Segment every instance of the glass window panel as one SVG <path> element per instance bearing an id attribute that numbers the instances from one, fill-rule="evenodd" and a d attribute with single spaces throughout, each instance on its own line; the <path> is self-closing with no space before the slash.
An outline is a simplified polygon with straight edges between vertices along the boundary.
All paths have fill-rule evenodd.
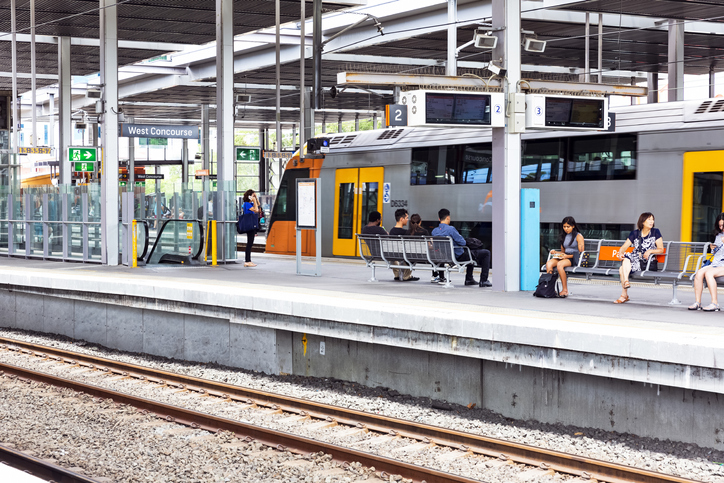
<path id="1" fill-rule="evenodd" d="M 462 165 L 462 183 L 470 183 L 475 184 L 491 182 L 492 164 L 492 144 L 486 142 L 485 144 L 467 145 L 463 146 Z"/>
<path id="2" fill-rule="evenodd" d="M 521 168 L 521 182 L 560 180 L 563 178 L 563 161 L 561 157 L 561 141 L 557 139 L 553 140 L 538 140 L 524 141 L 522 145 Z"/>
<path id="3" fill-rule="evenodd" d="M 338 228 L 337 238 L 342 239 L 353 239 L 354 229 L 354 209 L 355 183 L 340 183 L 339 190 L 339 199 Z"/>
<path id="4" fill-rule="evenodd" d="M 375 182 L 370 183 L 363 183 L 362 204 L 362 214 L 361 219 L 364 224 L 367 221 L 370 213 L 373 211 L 377 211 L 379 190 L 379 183 Z"/>
<path id="5" fill-rule="evenodd" d="M 606 135 L 575 138 L 569 138 L 569 158 L 567 180 L 602 180 L 625 179 L 636 179 L 636 135 Z"/>
<path id="6" fill-rule="evenodd" d="M 433 147 L 417 148 L 412 150 L 411 173 L 411 184 L 453 184 L 459 181 L 456 178 L 458 159 L 458 154 L 460 150 L 458 146 L 437 146 Z"/>

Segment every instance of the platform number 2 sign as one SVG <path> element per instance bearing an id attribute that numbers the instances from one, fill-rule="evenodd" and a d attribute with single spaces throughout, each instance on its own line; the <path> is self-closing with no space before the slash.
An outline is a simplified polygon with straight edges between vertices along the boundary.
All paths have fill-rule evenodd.
<path id="1" fill-rule="evenodd" d="M 407 126 L 408 123 L 407 118 L 407 105 L 399 104 L 386 105 L 386 122 L 387 126 Z"/>

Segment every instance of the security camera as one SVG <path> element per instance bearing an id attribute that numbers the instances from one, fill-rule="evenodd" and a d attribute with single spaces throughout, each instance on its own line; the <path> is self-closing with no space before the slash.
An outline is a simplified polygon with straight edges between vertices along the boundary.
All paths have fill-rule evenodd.
<path id="1" fill-rule="evenodd" d="M 499 76 L 500 77 L 505 77 L 507 73 L 507 69 L 502 68 L 496 65 L 492 61 L 488 63 L 487 69 L 495 75 Z"/>
<path id="2" fill-rule="evenodd" d="M 494 49 L 497 44 L 497 37 L 490 35 L 489 31 L 480 30 L 476 30 L 474 36 L 474 44 L 476 48 L 483 49 Z"/>
<path id="3" fill-rule="evenodd" d="M 100 89 L 92 88 L 88 88 L 86 92 L 87 97 L 89 98 L 100 99 L 101 97 L 101 91 Z"/>
<path id="4" fill-rule="evenodd" d="M 250 95 L 242 94 L 237 94 L 236 97 L 236 103 L 239 104 L 243 104 L 250 103 L 251 101 L 251 97 Z"/>
<path id="5" fill-rule="evenodd" d="M 538 40 L 533 38 L 525 37 L 523 43 L 523 47 L 525 51 L 532 52 L 541 53 L 545 51 L 546 45 L 546 41 Z"/>

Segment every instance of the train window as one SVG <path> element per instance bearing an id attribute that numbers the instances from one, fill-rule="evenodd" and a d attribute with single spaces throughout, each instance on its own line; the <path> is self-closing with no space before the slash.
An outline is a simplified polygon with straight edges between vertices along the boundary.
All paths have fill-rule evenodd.
<path id="1" fill-rule="evenodd" d="M 462 183 L 471 183 L 475 184 L 482 183 L 490 183 L 492 171 L 492 143 L 484 143 L 486 144 L 467 145 L 463 146 L 462 165 Z"/>
<path id="2" fill-rule="evenodd" d="M 459 149 L 458 146 L 437 146 L 433 147 L 417 148 L 412 150 L 411 173 L 411 185 L 434 184 L 454 184 L 456 181 L 457 165 Z"/>
<path id="3" fill-rule="evenodd" d="M 587 223 L 580 223 L 577 219 L 579 230 L 585 239 L 590 239 L 625 240 L 634 228 L 634 224 L 609 224 Z M 560 250 L 560 241 L 559 237 L 561 230 L 561 222 L 554 223 L 540 223 L 540 261 L 541 265 L 545 264 L 547 259 L 548 254 L 551 249 Z"/>
<path id="4" fill-rule="evenodd" d="M 296 179 L 301 178 L 309 178 L 309 168 L 295 169 L 286 170 L 282 178 L 275 202 L 271 218 L 272 222 L 277 221 L 295 221 L 296 215 L 295 192 Z"/>
<path id="5" fill-rule="evenodd" d="M 563 142 L 557 139 L 553 140 L 543 140 L 523 141 L 522 145 L 521 168 L 521 182 L 544 181 L 559 181 L 563 179 L 564 167 L 562 156 L 563 151 L 562 148 Z"/>
<path id="6" fill-rule="evenodd" d="M 338 229 L 337 238 L 342 239 L 352 239 L 354 232 L 354 210 L 355 188 L 355 183 L 340 183 L 339 192 L 339 202 L 338 225 Z"/>
<path id="7" fill-rule="evenodd" d="M 362 210 L 361 219 L 364 225 L 367 221 L 370 213 L 377 210 L 379 189 L 379 183 L 375 182 L 363 183 L 362 190 Z"/>
<path id="8" fill-rule="evenodd" d="M 566 180 L 574 181 L 579 180 L 602 180 L 625 179 L 636 179 L 636 135 L 609 135 L 607 136 L 594 136 L 569 139 L 569 154 L 568 158 Z"/>

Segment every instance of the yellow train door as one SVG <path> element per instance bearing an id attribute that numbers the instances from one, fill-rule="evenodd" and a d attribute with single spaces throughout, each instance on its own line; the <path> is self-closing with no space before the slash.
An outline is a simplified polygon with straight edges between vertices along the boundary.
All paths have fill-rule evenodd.
<path id="1" fill-rule="evenodd" d="M 335 176 L 335 197 L 333 247 L 333 254 L 337 256 L 358 256 L 358 249 L 356 235 L 366 223 L 370 212 L 375 211 L 381 211 L 381 201 L 380 194 L 384 177 L 384 167 L 374 168 L 350 168 L 337 170 Z"/>
<path id="2" fill-rule="evenodd" d="M 682 188 L 681 241 L 706 242 L 710 240 L 714 222 L 717 215 L 724 211 L 724 151 L 705 151 L 701 152 L 689 152 L 684 154 L 684 160 Z"/>

